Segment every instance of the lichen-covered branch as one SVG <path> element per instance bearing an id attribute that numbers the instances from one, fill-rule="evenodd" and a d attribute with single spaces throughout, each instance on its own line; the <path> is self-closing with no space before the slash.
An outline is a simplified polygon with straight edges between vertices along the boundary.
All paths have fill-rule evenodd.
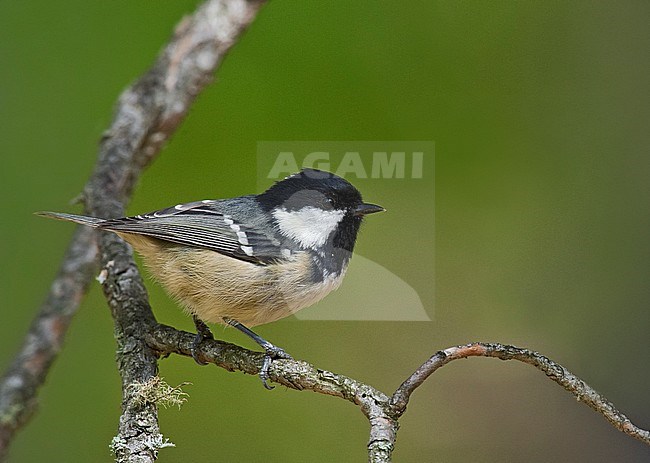
<path id="1" fill-rule="evenodd" d="M 372 387 L 349 377 L 319 369 L 305 362 L 296 360 L 276 360 L 270 366 L 270 380 L 295 390 L 308 390 L 345 399 L 359 406 L 371 424 L 369 445 L 369 462 L 390 462 L 395 442 L 399 419 L 405 411 L 411 394 L 428 378 L 441 367 L 454 360 L 475 356 L 494 357 L 504 360 L 518 360 L 536 367 L 579 399 L 604 416 L 617 429 L 650 445 L 650 432 L 637 427 L 610 402 L 562 366 L 534 351 L 507 345 L 492 343 L 473 343 L 468 345 L 451 347 L 436 353 L 407 378 L 391 397 Z M 222 341 L 210 340 L 203 343 L 199 355 L 203 361 L 213 363 L 229 371 L 240 371 L 251 375 L 258 374 L 263 360 L 263 354 L 250 351 Z M 146 337 L 148 345 L 161 355 L 178 354 L 190 357 L 194 335 L 165 325 L 157 325 Z"/>
<path id="2" fill-rule="evenodd" d="M 123 92 L 119 99 L 111 125 L 102 138 L 95 170 L 85 187 L 82 199 L 89 215 L 104 217 L 120 216 L 143 169 L 151 163 L 162 147 L 183 120 L 196 96 L 212 81 L 214 72 L 226 54 L 254 18 L 264 0 L 209 0 L 199 6 L 194 14 L 183 19 L 149 71 Z M 149 462 L 154 460 L 158 449 L 167 445 L 159 433 L 155 403 L 134 403 L 129 384 L 143 382 L 155 375 L 157 370 L 156 355 L 142 340 L 142 333 L 156 323 L 147 301 L 147 294 L 128 247 L 117 236 L 105 234 L 99 238 L 103 285 L 115 322 L 115 331 L 118 347 L 118 361 L 123 383 L 123 411 L 117 436 L 111 444 L 119 461 Z M 36 406 L 37 391 L 61 347 L 69 322 L 95 273 L 97 258 L 96 236 L 91 230 L 81 229 L 76 232 L 60 271 L 42 308 L 35 318 L 21 350 L 0 383 L 0 459 L 4 456 L 15 432 L 28 421 Z"/>
<path id="3" fill-rule="evenodd" d="M 281 385 L 297 390 L 307 390 L 344 399 L 357 405 L 368 419 L 370 424 L 370 438 L 368 443 L 369 461 L 373 463 L 383 463 L 390 462 L 398 427 L 397 417 L 393 413 L 390 407 L 390 399 L 387 395 L 371 386 L 346 376 L 319 369 L 303 361 L 282 359 L 273 361 L 269 370 L 271 380 Z M 201 351 L 197 353 L 202 361 L 215 364 L 229 371 L 239 371 L 253 375 L 258 374 L 263 363 L 264 353 L 254 352 L 226 342 L 215 340 L 204 340 L 201 345 Z M 162 356 L 174 353 L 190 357 L 194 335 L 165 325 L 158 325 L 145 335 L 148 345 Z"/>
<path id="4" fill-rule="evenodd" d="M 262 2 L 241 0 L 209 0 L 201 5 L 193 15 L 183 19 L 177 27 L 171 40 L 163 50 L 150 70 L 122 94 L 111 126 L 102 139 L 96 168 L 84 191 L 87 213 L 99 217 L 116 217 L 124 215 L 124 205 L 142 168 L 149 164 L 164 143 L 180 124 L 198 93 L 212 80 L 215 69 L 246 27 L 251 23 Z M 118 433 L 111 446 L 118 462 L 154 462 L 159 449 L 167 445 L 159 432 L 156 403 L 137 401 L 131 385 L 135 383 L 145 383 L 157 374 L 157 355 L 144 341 L 143 336 L 155 323 L 142 279 L 132 258 L 130 248 L 116 235 L 103 233 L 100 242 L 103 288 L 114 319 L 117 344 L 117 362 L 122 379 L 123 401 Z"/>

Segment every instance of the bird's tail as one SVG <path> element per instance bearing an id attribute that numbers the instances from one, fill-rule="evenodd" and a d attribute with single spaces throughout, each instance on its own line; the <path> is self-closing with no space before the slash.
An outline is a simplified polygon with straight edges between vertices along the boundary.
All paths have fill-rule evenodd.
<path id="1" fill-rule="evenodd" d="M 97 228 L 101 222 L 104 222 L 104 219 L 97 218 L 85 216 L 63 213 L 44 211 L 36 212 L 35 215 L 51 218 L 59 220 L 69 221 L 92 227 Z"/>

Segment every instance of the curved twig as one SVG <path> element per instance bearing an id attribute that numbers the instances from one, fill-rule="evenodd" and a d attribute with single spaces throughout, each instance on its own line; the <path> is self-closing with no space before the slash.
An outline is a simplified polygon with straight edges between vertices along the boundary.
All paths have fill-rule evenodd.
<path id="1" fill-rule="evenodd" d="M 467 345 L 451 347 L 436 353 L 407 378 L 391 397 L 372 387 L 349 377 L 319 369 L 303 361 L 291 360 L 277 360 L 272 363 L 270 373 L 271 380 L 287 387 L 298 390 L 306 390 L 342 398 L 358 405 L 370 422 L 369 462 L 389 462 L 395 442 L 399 419 L 405 411 L 411 394 L 428 378 L 441 367 L 454 360 L 475 356 L 494 357 L 504 360 L 517 360 L 533 365 L 589 406 L 604 416 L 617 429 L 650 445 L 650 432 L 637 427 L 610 402 L 562 366 L 534 351 L 507 345 L 492 343 L 472 343 Z M 200 355 L 203 361 L 213 363 L 229 371 L 240 371 L 253 375 L 258 374 L 263 361 L 263 353 L 253 352 L 225 342 L 212 340 L 204 342 Z M 146 336 L 149 346 L 163 356 L 174 353 L 190 357 L 194 335 L 163 325 L 156 325 Z"/>
<path id="2" fill-rule="evenodd" d="M 633 424 L 628 417 L 616 409 L 613 404 L 579 378 L 574 375 L 561 365 L 534 351 L 509 345 L 476 342 L 462 346 L 456 346 L 437 352 L 423 364 L 408 378 L 403 382 L 390 399 L 390 407 L 397 416 L 401 416 L 406 409 L 411 394 L 433 373 L 441 367 L 454 360 L 475 356 L 494 357 L 504 360 L 517 360 L 533 366 L 545 373 L 548 377 L 573 394 L 576 398 L 604 416 L 615 428 L 645 443 L 650 446 L 650 431 L 642 429 Z"/>

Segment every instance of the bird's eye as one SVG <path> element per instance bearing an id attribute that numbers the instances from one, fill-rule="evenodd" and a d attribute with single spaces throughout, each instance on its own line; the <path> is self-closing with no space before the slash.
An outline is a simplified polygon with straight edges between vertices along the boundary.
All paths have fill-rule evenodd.
<path id="1" fill-rule="evenodd" d="M 328 197 L 324 197 L 324 201 L 321 202 L 321 207 L 325 210 L 330 210 L 334 209 L 334 201 L 332 198 Z"/>

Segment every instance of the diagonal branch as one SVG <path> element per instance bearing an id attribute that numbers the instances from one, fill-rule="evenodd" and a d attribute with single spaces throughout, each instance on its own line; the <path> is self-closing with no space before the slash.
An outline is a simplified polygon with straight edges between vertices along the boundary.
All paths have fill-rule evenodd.
<path id="1" fill-rule="evenodd" d="M 254 18 L 263 2 L 239 0 L 210 0 L 201 5 L 193 15 L 183 20 L 177 27 L 173 38 L 161 53 L 150 70 L 122 94 L 111 126 L 100 143 L 99 156 L 95 171 L 85 188 L 86 211 L 96 217 L 116 217 L 124 215 L 124 205 L 142 168 L 150 163 L 163 144 L 181 123 L 195 98 L 212 79 L 213 73 L 227 52 Z M 144 384 L 157 374 L 157 354 L 144 342 L 142 334 L 150 330 L 155 323 L 144 285 L 128 246 L 116 235 L 105 233 L 100 238 L 101 261 L 104 278 L 103 288 L 114 318 L 118 365 L 122 379 L 123 401 L 118 433 L 111 444 L 118 462 L 153 462 L 157 457 L 158 450 L 167 445 L 159 430 L 156 403 L 141 403 L 134 391 L 133 384 Z"/>
<path id="2" fill-rule="evenodd" d="M 171 39 L 148 72 L 121 94 L 111 126 L 102 138 L 95 170 L 85 187 L 83 198 L 88 214 L 101 217 L 114 217 L 123 215 L 124 208 L 143 169 L 153 161 L 164 144 L 181 123 L 197 95 L 212 81 L 214 72 L 228 51 L 237 41 L 263 4 L 264 0 L 209 0 L 198 7 L 195 13 L 179 22 Z M 113 446 L 119 461 L 149 462 L 155 460 L 158 449 L 165 446 L 158 428 L 155 404 L 135 405 L 130 383 L 142 383 L 157 373 L 157 358 L 154 352 L 142 342 L 141 334 L 155 324 L 142 280 L 133 261 L 130 248 L 116 236 L 103 233 L 99 240 L 103 287 L 115 321 L 115 334 L 118 346 L 118 362 L 123 384 L 123 413 Z M 77 230 L 59 273 L 42 308 L 35 318 L 21 350 L 0 383 L 0 460 L 4 456 L 15 432 L 28 421 L 35 408 L 38 391 L 60 349 L 71 319 L 95 271 L 97 256 L 94 233 L 88 230 Z"/>
<path id="3" fill-rule="evenodd" d="M 0 381 L 0 460 L 4 460 L 10 443 L 18 430 L 27 423 L 36 410 L 38 404 L 37 397 L 38 390 L 45 380 L 50 367 L 60 351 L 69 325 L 96 271 L 97 250 L 95 233 L 90 229 L 78 228 L 63 259 L 59 272 L 52 283 L 47 297 L 33 321 L 18 353 Z"/>

